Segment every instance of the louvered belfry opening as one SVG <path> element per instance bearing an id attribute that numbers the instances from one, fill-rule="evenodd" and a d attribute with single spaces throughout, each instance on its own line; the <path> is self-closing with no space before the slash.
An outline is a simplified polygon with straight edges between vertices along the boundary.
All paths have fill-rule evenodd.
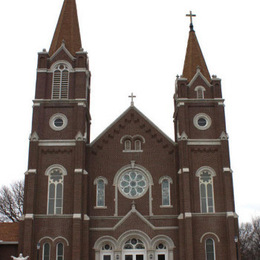
<path id="1" fill-rule="evenodd" d="M 68 99 L 69 81 L 69 71 L 67 66 L 63 64 L 60 64 L 56 66 L 53 74 L 53 84 L 52 95 L 52 99 Z"/>

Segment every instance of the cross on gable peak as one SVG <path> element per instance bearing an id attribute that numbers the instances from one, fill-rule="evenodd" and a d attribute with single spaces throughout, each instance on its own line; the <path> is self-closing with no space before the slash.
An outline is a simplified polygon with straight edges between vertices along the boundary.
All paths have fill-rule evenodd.
<path id="1" fill-rule="evenodd" d="M 132 99 L 136 98 L 135 94 L 134 96 L 132 92 L 130 96 L 127 97 L 131 98 L 131 106 L 134 106 L 134 100 Z"/>

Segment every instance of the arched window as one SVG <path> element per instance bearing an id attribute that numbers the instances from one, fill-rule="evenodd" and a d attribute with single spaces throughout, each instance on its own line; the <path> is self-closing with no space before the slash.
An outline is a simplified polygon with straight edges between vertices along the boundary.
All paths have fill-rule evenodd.
<path id="1" fill-rule="evenodd" d="M 69 71 L 68 66 L 62 63 L 56 66 L 53 73 L 53 82 L 52 95 L 52 99 L 66 99 L 68 98 L 69 84 Z"/>
<path id="2" fill-rule="evenodd" d="M 103 207 L 104 209 L 105 205 L 105 185 L 109 182 L 107 182 L 106 178 L 102 177 L 98 177 L 96 180 L 95 178 L 94 185 L 96 185 L 96 207 Z"/>
<path id="3" fill-rule="evenodd" d="M 45 243 L 43 246 L 43 254 L 42 259 L 45 260 L 50 260 L 50 247 L 49 243 Z"/>
<path id="4" fill-rule="evenodd" d="M 124 145 L 125 151 L 130 151 L 131 149 L 131 141 L 129 140 L 125 140 Z"/>
<path id="5" fill-rule="evenodd" d="M 206 240 L 205 243 L 206 259 L 207 260 L 215 260 L 215 244 L 213 239 L 210 238 Z"/>
<path id="6" fill-rule="evenodd" d="M 140 151 L 142 149 L 141 146 L 141 141 L 139 140 L 135 140 L 135 150 Z"/>
<path id="7" fill-rule="evenodd" d="M 56 247 L 56 260 L 64 260 L 64 245 L 62 243 L 58 243 Z"/>
<path id="8" fill-rule="evenodd" d="M 197 93 L 197 99 L 204 99 L 204 94 L 205 88 L 201 86 L 197 86 L 195 89 L 195 90 Z"/>
<path id="9" fill-rule="evenodd" d="M 164 176 L 160 178 L 159 183 L 160 184 L 161 184 L 162 203 L 162 207 L 166 207 L 171 205 L 170 188 L 170 184 L 172 184 L 173 183 L 171 178 L 167 176 Z"/>
<path id="10" fill-rule="evenodd" d="M 200 192 L 200 196 L 201 212 L 204 213 L 210 213 L 214 212 L 214 197 L 213 180 L 213 176 L 215 176 L 215 175 L 214 171 L 206 167 L 202 167 L 202 169 L 198 171 L 197 175 L 199 178 Z"/>
<path id="11" fill-rule="evenodd" d="M 130 239 L 125 242 L 124 249 L 130 250 L 133 249 L 133 250 L 136 249 L 145 249 L 144 243 L 140 240 L 135 238 L 131 238 L 133 239 Z"/>
<path id="12" fill-rule="evenodd" d="M 50 167 L 46 170 L 46 173 L 44 174 L 49 176 L 48 185 L 48 214 L 62 214 L 63 212 L 63 189 L 64 175 L 66 175 L 67 174 L 65 168 L 59 165 L 55 165 Z"/>

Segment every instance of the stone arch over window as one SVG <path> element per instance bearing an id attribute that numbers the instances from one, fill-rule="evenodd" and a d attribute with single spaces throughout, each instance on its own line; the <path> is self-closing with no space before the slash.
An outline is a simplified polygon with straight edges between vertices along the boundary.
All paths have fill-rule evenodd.
<path id="1" fill-rule="evenodd" d="M 69 243 L 67 239 L 61 236 L 60 236 L 53 238 L 48 236 L 44 236 L 46 237 L 42 237 L 39 241 L 40 247 L 40 259 L 43 260 L 48 260 L 52 259 L 51 256 L 55 255 L 55 259 L 57 259 L 57 245 L 60 243 L 64 244 L 63 245 L 63 258 L 59 258 L 59 260 L 63 260 L 64 258 L 64 250 L 65 250 L 64 246 L 69 246 Z"/>
<path id="2" fill-rule="evenodd" d="M 124 145 L 124 149 L 123 152 L 142 152 L 142 146 L 145 142 L 145 140 L 143 136 L 139 135 L 135 135 L 133 136 L 129 135 L 125 135 L 120 139 L 120 143 Z"/>
<path id="3" fill-rule="evenodd" d="M 139 259 L 145 259 L 162 260 L 160 259 L 169 260 L 173 260 L 173 250 L 175 246 L 171 238 L 167 236 L 163 235 L 159 235 L 151 239 L 147 234 L 142 231 L 138 230 L 129 230 L 120 235 L 117 241 L 114 237 L 108 236 L 104 236 L 98 239 L 97 240 L 94 245 L 95 255 L 95 260 L 129 259 L 125 257 L 127 256 L 134 260 Z M 105 245 L 108 250 L 104 250 Z M 105 255 L 108 258 L 104 258 Z M 110 258 L 108 257 L 113 256 Z"/>
<path id="4" fill-rule="evenodd" d="M 159 183 L 161 186 L 161 190 L 162 202 L 161 207 L 167 207 L 171 206 L 171 184 L 173 184 L 172 178 L 168 176 L 163 176 L 159 179 Z"/>
<path id="5" fill-rule="evenodd" d="M 115 175 L 113 182 L 113 186 L 115 187 L 115 215 L 118 216 L 118 191 L 124 196 L 129 199 L 137 199 L 141 197 L 147 193 L 145 192 L 149 192 L 149 214 L 152 215 L 152 190 L 153 180 L 151 175 L 149 171 L 140 165 L 136 164 L 133 160 L 131 163 L 125 166 L 118 170 L 118 171 Z"/>
<path id="6" fill-rule="evenodd" d="M 206 166 L 202 166 L 204 167 L 199 168 L 196 173 L 196 176 L 199 177 L 200 200 L 200 204 L 201 212 L 204 213 L 211 213 L 215 212 L 214 197 L 214 192 L 213 177 L 217 175 L 216 174 L 214 170 L 210 167 Z"/>
<path id="7" fill-rule="evenodd" d="M 197 97 L 197 99 L 204 99 L 204 95 L 205 89 L 203 86 L 197 86 L 195 89 Z"/>
<path id="8" fill-rule="evenodd" d="M 94 181 L 94 185 L 96 185 L 96 207 L 94 208 L 106 208 L 105 203 L 105 187 L 108 183 L 107 179 L 105 177 L 99 176 Z"/>
<path id="9" fill-rule="evenodd" d="M 52 87 L 52 99 L 68 99 L 69 97 L 69 75 L 72 70 L 71 64 L 66 61 L 58 61 L 52 65 L 51 70 L 53 72 Z"/>
<path id="10" fill-rule="evenodd" d="M 54 215 L 58 215 L 63 214 L 63 196 L 64 176 L 68 174 L 67 173 L 66 169 L 61 165 L 56 164 L 49 167 L 48 167 L 45 173 L 46 176 L 48 176 L 48 189 L 47 210 L 47 214 Z"/>

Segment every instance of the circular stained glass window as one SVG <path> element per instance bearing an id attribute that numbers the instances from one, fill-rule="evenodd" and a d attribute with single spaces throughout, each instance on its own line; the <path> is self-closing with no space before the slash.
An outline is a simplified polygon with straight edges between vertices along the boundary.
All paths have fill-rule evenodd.
<path id="1" fill-rule="evenodd" d="M 208 129 L 211 125 L 211 119 L 207 114 L 203 113 L 200 113 L 196 115 L 195 116 L 193 120 L 193 122 L 196 128 L 200 130 L 204 130 Z"/>
<path id="2" fill-rule="evenodd" d="M 138 198 L 144 195 L 148 188 L 147 179 L 145 175 L 140 171 L 133 169 L 132 169 L 123 173 L 120 178 L 119 183 L 119 189 L 122 194 L 127 197 L 133 199 Z"/>
<path id="3" fill-rule="evenodd" d="M 66 116 L 64 114 L 58 113 L 53 115 L 52 115 L 49 121 L 49 124 L 52 129 L 56 131 L 60 131 L 64 129 L 67 125 L 68 124 L 68 120 Z"/>

